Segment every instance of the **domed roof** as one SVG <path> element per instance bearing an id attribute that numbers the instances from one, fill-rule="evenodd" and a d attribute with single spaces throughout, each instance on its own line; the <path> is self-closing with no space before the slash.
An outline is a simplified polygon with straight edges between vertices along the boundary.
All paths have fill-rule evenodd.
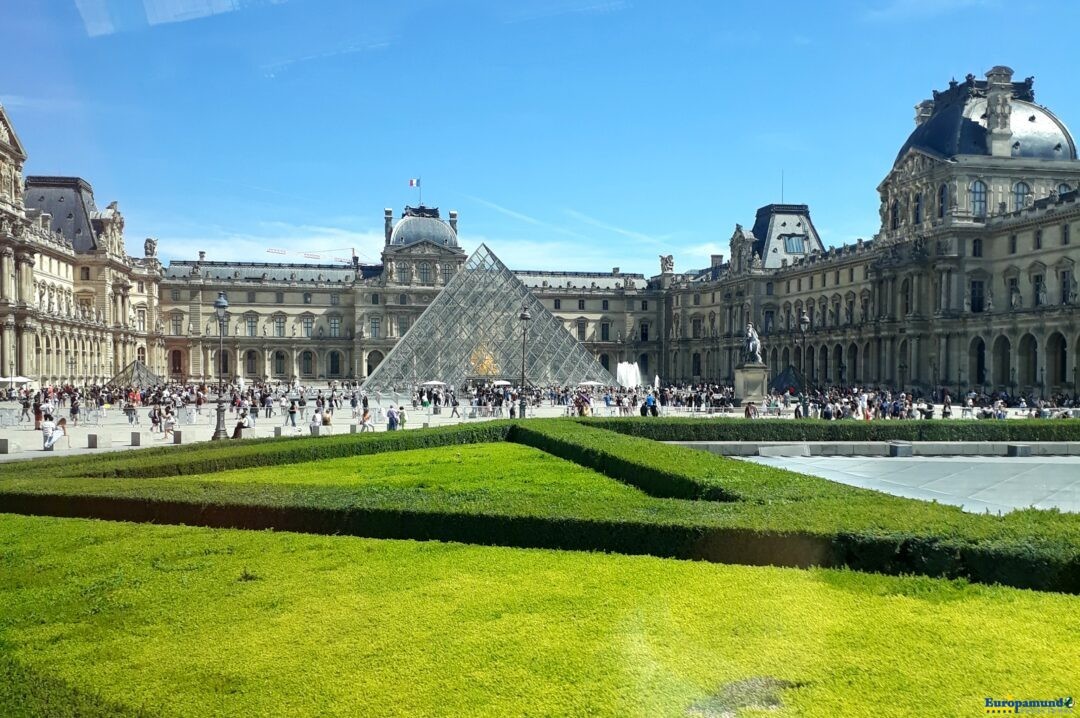
<path id="1" fill-rule="evenodd" d="M 434 208 L 421 207 L 417 208 L 407 207 L 402 216 L 393 228 L 389 244 L 401 246 L 413 244 L 422 241 L 428 241 L 441 246 L 454 247 L 458 246 L 456 233 L 450 225 L 439 218 L 438 209 Z"/>
<path id="2" fill-rule="evenodd" d="M 919 112 L 932 111 L 913 131 L 897 155 L 897 162 L 911 149 L 918 149 L 946 158 L 962 155 L 989 155 L 987 82 L 975 80 L 969 75 L 966 83 L 951 83 L 948 91 L 934 93 L 934 100 L 920 104 Z M 1011 157 L 1056 160 L 1077 160 L 1076 145 L 1067 128 L 1050 110 L 1035 103 L 1030 79 L 1022 83 L 1012 83 L 1013 89 L 1009 103 L 1011 110 L 1009 120 Z"/>

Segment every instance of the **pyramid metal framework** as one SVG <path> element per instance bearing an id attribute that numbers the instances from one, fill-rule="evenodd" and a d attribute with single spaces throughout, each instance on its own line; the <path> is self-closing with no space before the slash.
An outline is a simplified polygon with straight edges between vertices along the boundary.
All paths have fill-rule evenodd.
<path id="1" fill-rule="evenodd" d="M 491 251 L 486 245 L 481 245 L 367 379 L 362 388 L 369 393 L 394 394 L 410 392 L 419 385 L 431 381 L 440 381 L 459 389 L 469 382 L 483 383 L 501 379 L 517 386 L 520 382 L 522 355 L 522 321 L 519 317 L 524 305 L 532 317 L 527 323 L 525 342 L 525 372 L 527 384 L 537 386 L 573 386 L 587 380 L 615 386 L 616 381 L 568 331 L 565 327 Z"/>
<path id="2" fill-rule="evenodd" d="M 164 380 L 149 370 L 143 362 L 136 359 L 110 379 L 109 384 L 120 387 L 147 388 L 165 384 Z"/>

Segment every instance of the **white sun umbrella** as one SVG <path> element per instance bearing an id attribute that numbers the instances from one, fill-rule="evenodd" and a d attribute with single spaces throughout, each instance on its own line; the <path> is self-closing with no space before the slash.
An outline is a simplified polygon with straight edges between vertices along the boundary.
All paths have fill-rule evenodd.
<path id="1" fill-rule="evenodd" d="M 579 383 L 579 386 L 590 386 L 594 387 L 605 386 L 602 382 L 591 380 L 587 380 Z"/>
<path id="2" fill-rule="evenodd" d="M 511 386 L 511 382 L 504 380 L 497 380 L 492 382 L 492 386 Z"/>
<path id="3" fill-rule="evenodd" d="M 435 380 L 431 380 L 423 383 L 421 386 L 444 386 L 447 384 L 444 382 Z"/>

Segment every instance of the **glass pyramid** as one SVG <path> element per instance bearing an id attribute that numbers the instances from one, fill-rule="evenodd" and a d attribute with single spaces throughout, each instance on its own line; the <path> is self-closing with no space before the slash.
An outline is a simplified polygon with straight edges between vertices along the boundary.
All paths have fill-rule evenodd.
<path id="1" fill-rule="evenodd" d="M 149 370 L 143 362 L 136 360 L 128 365 L 113 377 L 108 383 L 118 387 L 129 387 L 140 389 L 163 385 L 165 381 Z"/>
<path id="2" fill-rule="evenodd" d="M 469 382 L 482 384 L 502 379 L 517 387 L 521 380 L 523 322 L 519 317 L 523 306 L 528 309 L 532 319 L 526 323 L 525 352 L 526 384 L 536 386 L 574 386 L 586 380 L 614 386 L 616 381 L 568 331 L 565 327 L 485 245 L 481 245 L 466 261 L 463 266 L 364 383 L 363 390 L 375 394 L 406 395 L 424 382 L 443 382 L 458 391 Z"/>

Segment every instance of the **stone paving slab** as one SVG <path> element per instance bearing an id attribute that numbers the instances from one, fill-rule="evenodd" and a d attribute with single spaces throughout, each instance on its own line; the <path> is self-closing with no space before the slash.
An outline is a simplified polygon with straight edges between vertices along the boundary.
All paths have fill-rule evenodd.
<path id="1" fill-rule="evenodd" d="M 1044 509 L 1054 508 L 1069 512 L 1080 512 L 1080 456 L 1028 457 L 923 457 L 901 458 L 853 457 L 819 457 L 748 457 L 743 460 L 790 470 L 858 487 L 881 491 L 893 495 L 960 506 L 966 511 L 978 513 L 1003 513 L 1032 506 Z"/>

